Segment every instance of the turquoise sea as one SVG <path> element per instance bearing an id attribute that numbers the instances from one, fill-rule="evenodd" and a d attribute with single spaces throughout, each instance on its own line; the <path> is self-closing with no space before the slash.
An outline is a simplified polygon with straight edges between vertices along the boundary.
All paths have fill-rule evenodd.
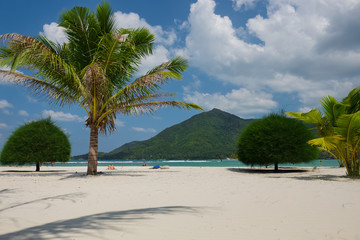
<path id="1" fill-rule="evenodd" d="M 236 160 L 98 160 L 98 166 L 106 166 L 111 165 L 118 166 L 140 166 L 144 164 L 148 166 L 153 166 L 158 165 L 162 166 L 185 167 L 245 167 L 248 166 Z M 338 167 L 339 165 L 337 160 L 315 160 L 309 163 L 289 164 L 280 164 L 279 167 Z M 71 160 L 71 161 L 64 163 L 59 162 L 55 163 L 55 166 L 87 166 L 87 160 Z"/>

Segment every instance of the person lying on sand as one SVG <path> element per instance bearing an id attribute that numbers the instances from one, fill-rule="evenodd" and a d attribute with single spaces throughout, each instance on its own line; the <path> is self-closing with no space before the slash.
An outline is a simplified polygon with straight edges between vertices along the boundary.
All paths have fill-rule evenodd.
<path id="1" fill-rule="evenodd" d="M 169 166 L 164 166 L 156 165 L 151 168 L 149 169 L 169 169 Z"/>
<path id="2" fill-rule="evenodd" d="M 115 167 L 112 165 L 108 165 L 107 171 L 108 170 L 115 170 Z"/>

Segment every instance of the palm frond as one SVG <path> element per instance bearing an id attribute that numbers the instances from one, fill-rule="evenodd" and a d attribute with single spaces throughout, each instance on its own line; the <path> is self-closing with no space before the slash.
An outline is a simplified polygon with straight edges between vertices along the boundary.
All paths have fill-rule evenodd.
<path id="1" fill-rule="evenodd" d="M 339 134 L 340 135 L 347 139 L 347 142 L 353 142 L 353 143 L 357 142 L 360 137 L 360 112 L 355 112 L 357 113 L 349 114 L 345 114 L 338 118 L 337 122 L 337 126 L 335 128 L 335 133 Z"/>
<path id="2" fill-rule="evenodd" d="M 152 54 L 153 46 L 155 42 L 155 37 L 148 29 L 143 27 L 144 28 L 130 29 L 127 30 L 125 29 L 119 31 L 126 31 L 123 33 L 127 34 L 127 39 L 126 37 L 127 42 L 131 44 L 133 50 L 136 55 L 135 56 L 139 59 L 143 58 Z"/>
<path id="3" fill-rule="evenodd" d="M 61 14 L 59 26 L 64 27 L 69 41 L 69 48 L 72 53 L 71 58 L 71 62 L 77 62 L 77 67 L 79 70 L 82 69 L 91 63 L 95 54 L 99 40 L 99 36 L 101 36 L 101 29 L 94 14 L 89 12 L 89 9 L 85 7 L 74 7 L 74 8 Z"/>
<path id="4" fill-rule="evenodd" d="M 188 61 L 184 58 L 180 57 L 175 57 L 169 61 L 162 64 L 150 70 L 146 75 L 151 75 L 157 73 L 162 73 L 163 75 L 162 77 L 166 79 L 167 78 L 172 78 L 181 79 L 182 75 L 182 71 L 183 73 L 189 65 Z"/>
<path id="5" fill-rule="evenodd" d="M 203 108 L 195 104 L 176 101 L 142 101 L 137 101 L 131 102 L 127 101 L 123 102 L 118 102 L 110 108 L 99 117 L 98 126 L 100 126 L 105 120 L 114 116 L 118 113 L 125 115 L 135 115 L 148 114 L 152 114 L 160 108 L 167 107 L 173 107 L 186 110 L 194 109 L 199 110 L 205 111 Z M 107 129 L 111 132 L 113 130 Z"/>
<path id="6" fill-rule="evenodd" d="M 324 96 L 326 97 L 322 97 L 320 102 L 324 113 L 328 120 L 329 121 L 334 125 L 334 124 L 339 116 L 345 113 L 346 107 L 347 106 L 343 104 L 338 102 L 334 97 L 330 96 Z"/>
<path id="7" fill-rule="evenodd" d="M 111 6 L 108 2 L 104 1 L 103 1 L 97 6 L 96 11 L 96 18 L 99 24 L 100 28 L 103 33 L 113 33 L 115 29 L 115 21 L 113 13 Z"/>
<path id="8" fill-rule="evenodd" d="M 119 112 L 120 112 L 125 115 L 138 115 L 147 113 L 152 114 L 157 110 L 160 108 L 167 107 L 173 107 L 181 109 L 187 109 L 185 110 L 196 109 L 202 110 L 204 111 L 201 107 L 195 104 L 176 101 L 160 101 L 156 102 L 147 102 L 134 104 L 130 104 L 122 105 L 114 107 L 114 111 Z"/>
<path id="9" fill-rule="evenodd" d="M 94 58 L 94 62 L 101 64 L 109 80 L 116 86 L 123 87 L 133 75 L 137 70 L 137 62 L 138 60 L 131 57 L 132 54 L 124 42 L 125 35 L 110 34 L 106 34 L 101 37 L 98 45 L 98 49 Z M 126 54 L 130 52 L 130 54 Z"/>
<path id="10" fill-rule="evenodd" d="M 358 87 L 353 89 L 349 92 L 348 96 L 343 99 L 343 102 L 347 104 L 348 106 L 348 113 L 355 113 L 359 111 L 360 111 L 360 88 Z"/>
<path id="11" fill-rule="evenodd" d="M 344 159 L 344 154 L 342 151 L 341 144 L 344 140 L 344 137 L 340 135 L 332 135 L 334 136 L 330 136 L 313 139 L 307 142 L 311 145 L 313 146 L 317 146 L 324 150 L 328 152 L 336 158 Z"/>
<path id="12" fill-rule="evenodd" d="M 53 85 L 60 89 L 62 89 L 71 92 L 70 95 L 83 95 L 87 93 L 84 89 L 75 69 L 64 60 L 56 51 L 61 48 L 44 37 L 40 37 L 40 40 L 34 38 L 16 34 L 8 34 L 7 38 L 8 50 L 9 54 L 7 56 L 1 55 L 0 62 L 5 61 L 12 64 L 11 69 L 14 70 L 20 67 L 36 71 L 34 76 L 38 79 L 43 79 L 48 83 Z"/>
<path id="13" fill-rule="evenodd" d="M 60 105 L 68 104 L 72 104 L 76 102 L 80 103 L 78 98 L 70 93 L 61 88 L 59 88 L 47 82 L 37 78 L 29 76 L 19 72 L 13 72 L 5 70 L 0 70 L 0 76 L 5 79 L 6 79 L 10 82 L 29 88 L 35 95 L 46 96 L 50 102 Z"/>
<path id="14" fill-rule="evenodd" d="M 185 70 L 188 63 L 185 59 L 181 58 L 175 58 L 168 62 L 162 64 L 156 67 L 150 71 L 145 75 L 135 80 L 134 82 L 127 85 L 119 91 L 112 96 L 104 105 L 104 107 L 111 102 L 116 101 L 122 101 L 122 98 L 125 98 L 129 100 L 142 98 L 148 96 L 150 96 L 160 89 L 160 86 L 165 83 L 168 79 L 181 77 L 181 72 Z"/>
<path id="15" fill-rule="evenodd" d="M 312 110 L 306 113 L 296 112 L 287 112 L 285 113 L 297 119 L 306 122 L 304 123 L 313 124 L 317 124 L 322 121 L 322 116 L 321 112 L 317 109 L 312 109 Z"/>

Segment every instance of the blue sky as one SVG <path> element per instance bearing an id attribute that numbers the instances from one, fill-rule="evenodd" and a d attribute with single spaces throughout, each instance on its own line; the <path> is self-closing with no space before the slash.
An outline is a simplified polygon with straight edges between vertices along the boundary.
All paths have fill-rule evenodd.
<path id="1" fill-rule="evenodd" d="M 360 0 L 272 0 L 268 1 L 256 0 L 134 0 L 130 1 L 112 0 L 111 4 L 119 27 L 147 27 L 156 35 L 157 43 L 153 56 L 145 59 L 140 71 L 144 71 L 177 55 L 183 56 L 189 59 L 190 67 L 184 74 L 182 81 L 172 81 L 163 87 L 163 91 L 176 93 L 176 99 L 199 104 L 207 110 L 218 108 L 243 118 L 258 118 L 270 112 L 275 112 L 281 109 L 288 111 L 306 111 L 319 106 L 319 100 L 322 96 L 331 95 L 339 99 L 344 98 L 352 88 L 359 86 L 360 72 Z M 46 100 L 32 95 L 29 90 L 13 85 L 0 76 L 0 150 L 13 130 L 26 122 L 49 116 L 70 136 L 74 155 L 88 152 L 89 130 L 84 127 L 85 112 L 76 106 L 57 107 L 48 104 Z M 99 2 L 94 0 L 39 0 L 35 1 L 21 0 L 8 1 L 2 0 L 0 4 L 0 34 L 17 32 L 21 34 L 35 36 L 42 33 L 52 40 L 60 42 L 67 41 L 64 33 L 56 23 L 61 12 L 76 6 L 84 6 L 93 10 Z M 100 136 L 99 151 L 107 152 L 130 141 L 148 139 L 166 128 L 185 120 L 199 112 L 165 108 L 159 110 L 155 115 L 131 117 L 118 116 L 117 131 L 110 136 Z"/>

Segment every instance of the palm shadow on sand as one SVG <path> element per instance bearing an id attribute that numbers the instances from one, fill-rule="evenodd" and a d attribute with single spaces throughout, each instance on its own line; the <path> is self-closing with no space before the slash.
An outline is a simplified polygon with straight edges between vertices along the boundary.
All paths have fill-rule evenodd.
<path id="1" fill-rule="evenodd" d="M 193 207 L 179 206 L 166 206 L 167 207 L 137 209 L 124 211 L 115 211 L 96 214 L 70 219 L 48 223 L 6 234 L 0 235 L 0 239 L 25 240 L 59 239 L 75 239 L 78 235 L 93 237 L 98 232 L 99 236 L 97 238 L 102 239 L 101 232 L 108 230 L 121 232 L 125 231 L 126 224 L 150 219 L 154 217 L 154 215 L 183 213 L 194 214 L 198 213 L 197 209 Z"/>

